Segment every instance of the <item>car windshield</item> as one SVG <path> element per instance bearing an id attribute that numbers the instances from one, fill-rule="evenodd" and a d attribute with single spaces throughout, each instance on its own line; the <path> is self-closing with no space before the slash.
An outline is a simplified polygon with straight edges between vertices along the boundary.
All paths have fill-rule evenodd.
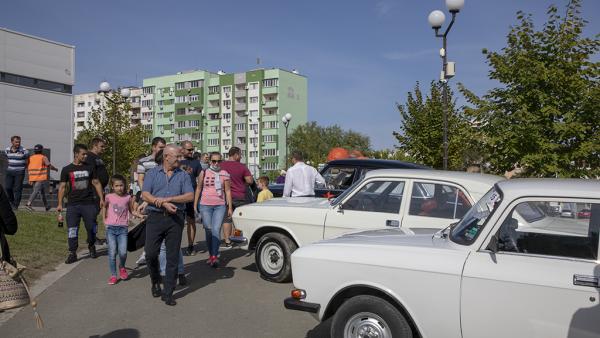
<path id="1" fill-rule="evenodd" d="M 450 239 L 457 244 L 466 245 L 472 244 L 476 239 L 483 229 L 489 216 L 500 202 L 501 198 L 500 192 L 494 188 L 492 188 L 474 205 L 452 229 L 450 233 Z"/>
<path id="2" fill-rule="evenodd" d="M 354 190 L 357 185 L 361 183 L 364 178 L 361 178 L 361 179 L 353 183 L 349 188 L 345 190 L 333 200 L 332 199 L 331 205 L 336 205 L 342 201 L 344 199 Z"/>

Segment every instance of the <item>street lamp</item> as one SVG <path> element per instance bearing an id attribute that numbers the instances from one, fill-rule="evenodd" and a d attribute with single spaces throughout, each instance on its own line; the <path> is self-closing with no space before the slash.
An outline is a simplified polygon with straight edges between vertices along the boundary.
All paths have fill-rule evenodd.
<path id="1" fill-rule="evenodd" d="M 130 88 L 121 88 L 120 93 L 121 99 L 117 101 L 114 100 L 107 95 L 113 92 L 111 88 L 109 82 L 103 81 L 99 86 L 98 94 L 103 94 L 104 98 L 111 102 L 117 106 L 126 103 L 131 94 Z M 112 166 L 112 170 L 113 176 L 116 172 L 116 142 L 117 138 L 116 125 L 116 113 L 113 122 L 113 133 L 112 156 L 113 161 Z"/>
<path id="2" fill-rule="evenodd" d="M 442 26 L 445 20 L 445 16 L 443 12 L 439 10 L 434 10 L 429 14 L 428 19 L 430 26 L 434 29 L 436 37 L 441 37 L 443 41 L 443 46 L 440 52 L 443 67 L 441 72 L 440 81 L 443 86 L 443 165 L 443 169 L 447 171 L 448 161 L 448 94 L 447 81 L 455 75 L 455 62 L 447 62 L 447 36 L 453 25 L 457 14 L 464 7 L 464 0 L 446 0 L 446 5 L 452 16 L 451 22 L 446 29 L 443 34 L 439 34 L 439 30 Z"/>
<path id="3" fill-rule="evenodd" d="M 282 117 L 282 121 L 285 127 L 285 164 L 286 170 L 288 167 L 288 130 L 289 124 L 292 118 L 292 116 L 289 112 Z"/>

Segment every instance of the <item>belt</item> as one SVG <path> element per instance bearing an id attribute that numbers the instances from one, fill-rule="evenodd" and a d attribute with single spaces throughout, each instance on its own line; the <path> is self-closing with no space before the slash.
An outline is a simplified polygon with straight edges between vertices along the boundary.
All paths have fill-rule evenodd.
<path id="1" fill-rule="evenodd" d="M 177 215 L 181 213 L 182 214 L 186 211 L 178 209 L 177 210 L 175 214 L 172 214 L 168 212 L 165 210 L 149 210 L 149 212 L 160 215 L 168 216 L 172 216 Z"/>

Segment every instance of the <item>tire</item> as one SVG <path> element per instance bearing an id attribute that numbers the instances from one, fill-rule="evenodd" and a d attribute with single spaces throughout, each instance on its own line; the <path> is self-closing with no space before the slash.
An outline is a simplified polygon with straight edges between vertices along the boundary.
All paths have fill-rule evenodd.
<path id="1" fill-rule="evenodd" d="M 360 332 L 366 330 L 380 334 L 376 337 L 387 338 L 412 338 L 413 336 L 411 328 L 406 319 L 399 310 L 388 302 L 376 296 L 364 295 L 360 295 L 346 300 L 339 308 L 333 317 L 331 328 L 331 338 L 344 338 L 359 337 Z"/>
<path id="2" fill-rule="evenodd" d="M 257 244 L 255 254 L 255 261 L 260 274 L 263 279 L 273 282 L 280 283 L 290 282 L 292 280 L 291 261 L 291 254 L 298 248 L 292 239 L 285 235 L 280 233 L 271 232 L 264 235 L 260 238 Z"/>

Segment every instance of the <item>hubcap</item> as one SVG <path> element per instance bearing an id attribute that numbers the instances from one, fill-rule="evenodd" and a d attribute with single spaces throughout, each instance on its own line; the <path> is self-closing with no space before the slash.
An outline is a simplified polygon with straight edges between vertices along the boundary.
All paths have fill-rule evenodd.
<path id="1" fill-rule="evenodd" d="M 279 273 L 283 266 L 284 262 L 284 258 L 283 251 L 280 246 L 275 243 L 267 243 L 261 252 L 261 261 L 263 269 L 269 274 L 273 275 Z"/>
<path id="2" fill-rule="evenodd" d="M 365 312 L 361 312 L 351 317 L 347 322 L 344 329 L 344 338 L 388 338 L 393 337 L 386 322 L 379 316 L 373 313 Z"/>

